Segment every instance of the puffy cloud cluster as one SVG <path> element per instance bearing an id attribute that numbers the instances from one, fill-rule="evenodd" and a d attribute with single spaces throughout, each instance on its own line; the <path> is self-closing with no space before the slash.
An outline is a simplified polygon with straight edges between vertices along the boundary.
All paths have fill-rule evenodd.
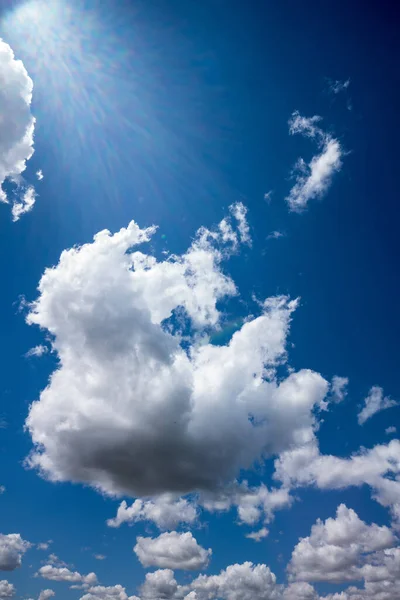
<path id="1" fill-rule="evenodd" d="M 330 518 L 323 522 L 319 520 L 312 528 L 310 536 L 300 540 L 294 549 L 288 569 L 292 578 L 305 581 L 326 581 L 339 583 L 345 581 L 361 580 L 366 577 L 367 572 L 376 568 L 367 563 L 373 559 L 372 554 L 380 550 L 391 548 L 396 542 L 395 536 L 387 526 L 368 525 L 362 521 L 354 511 L 343 504 L 338 507 L 336 519 Z"/>
<path id="2" fill-rule="evenodd" d="M 118 584 L 113 586 L 94 586 L 89 588 L 87 593 L 82 596 L 80 600 L 140 600 L 135 596 L 128 596 L 123 586 Z"/>
<path id="3" fill-rule="evenodd" d="M 197 510 L 194 504 L 183 498 L 176 499 L 170 494 L 164 494 L 152 500 L 146 500 L 136 499 L 129 508 L 126 501 L 122 501 L 117 511 L 116 517 L 107 521 L 107 526 L 117 528 L 123 523 L 134 523 L 145 520 L 151 521 L 156 524 L 159 529 L 175 529 L 180 523 L 189 524 L 193 524 L 197 518 Z"/>
<path id="4" fill-rule="evenodd" d="M 237 291 L 234 283 L 222 270 L 221 263 L 233 244 L 224 242 L 225 228 L 220 225 L 213 231 L 201 229 L 186 253 L 161 261 L 136 250 L 135 246 L 150 240 L 156 228 L 141 229 L 132 221 L 128 227 L 112 235 L 107 231 L 98 232 L 93 242 L 63 252 L 57 265 L 45 271 L 39 286 L 39 297 L 31 306 L 27 322 L 38 325 L 52 336 L 60 364 L 37 402 L 32 404 L 26 423 L 35 446 L 28 463 L 50 479 L 86 482 L 106 492 L 148 496 L 171 492 L 185 493 L 197 490 L 215 490 L 263 457 L 303 445 L 312 439 L 315 424 L 314 407 L 321 404 L 329 385 L 318 373 L 304 369 L 278 381 L 273 371 L 285 358 L 285 348 L 291 317 L 298 303 L 283 296 L 265 299 L 260 316 L 248 319 L 224 347 L 207 343 L 203 335 L 217 326 L 220 314 L 216 303 Z M 242 208 L 232 208 L 233 218 L 225 220 L 231 231 L 241 239 L 246 238 Z M 190 342 L 180 343 L 182 318 L 194 333 Z"/>
<path id="5" fill-rule="evenodd" d="M 21 566 L 22 557 L 27 550 L 32 546 L 28 541 L 22 539 L 21 535 L 15 533 L 13 534 L 0 534 L 0 570 L 7 571 L 11 571 Z"/>
<path id="6" fill-rule="evenodd" d="M 37 575 L 45 579 L 53 581 L 64 581 L 72 584 L 87 585 L 93 585 L 97 583 L 97 578 L 96 574 L 92 572 L 86 575 L 83 575 L 76 571 L 72 571 L 66 567 L 58 567 L 48 564 L 39 568 Z"/>
<path id="7" fill-rule="evenodd" d="M 349 381 L 347 377 L 333 376 L 331 384 L 331 401 L 336 402 L 334 403 L 339 403 L 343 401 L 347 394 L 347 388 Z"/>
<path id="8" fill-rule="evenodd" d="M 362 409 L 358 415 L 358 423 L 362 425 L 375 414 L 383 410 L 397 406 L 398 406 L 398 402 L 388 397 L 384 397 L 382 388 L 378 386 L 373 386 L 370 390 L 367 396 L 364 401 L 364 405 Z"/>
<path id="9" fill-rule="evenodd" d="M 309 443 L 295 449 L 284 452 L 275 462 L 275 478 L 283 482 L 287 488 L 314 485 L 321 489 L 342 489 L 352 486 L 359 487 L 367 483 L 372 489 L 374 499 L 391 511 L 395 527 L 400 527 L 400 440 L 392 439 L 388 445 L 377 445 L 370 449 L 363 448 L 357 453 L 347 458 L 342 458 L 330 455 L 322 455 L 315 439 Z"/>
<path id="10" fill-rule="evenodd" d="M 14 585 L 10 583 L 6 580 L 0 580 L 0 598 L 3 599 L 11 598 L 15 594 L 15 590 Z"/>
<path id="11" fill-rule="evenodd" d="M 38 600 L 48 600 L 54 596 L 55 594 L 55 592 L 53 590 L 49 589 L 45 589 L 40 592 Z"/>
<path id="12" fill-rule="evenodd" d="M 35 120 L 30 112 L 33 84 L 22 62 L 15 59 L 13 51 L 7 43 L 0 39 L 0 202 L 11 202 L 3 187 L 6 180 L 11 180 L 19 185 L 20 198 L 17 197 L 13 204 L 12 211 L 13 221 L 18 220 L 22 214 L 31 210 L 35 201 L 35 195 L 34 188 L 30 186 L 25 190 L 21 184 L 21 175 L 26 167 L 26 161 L 30 159 L 33 153 L 33 139 Z"/>
<path id="13" fill-rule="evenodd" d="M 294 169 L 295 183 L 286 199 L 291 211 L 300 212 L 306 208 L 310 200 L 323 196 L 330 186 L 333 174 L 341 169 L 343 151 L 339 141 L 323 131 L 318 125 L 322 118 L 318 116 L 307 118 L 302 116 L 295 110 L 289 122 L 289 128 L 290 134 L 301 134 L 314 140 L 320 149 L 320 153 L 314 156 L 308 164 L 301 157 L 297 162 Z"/>
<path id="14" fill-rule="evenodd" d="M 199 570 L 204 568 L 208 565 L 209 559 L 212 553 L 211 549 L 206 550 L 199 545 L 191 532 L 182 533 L 174 532 L 166 532 L 155 538 L 138 537 L 134 550 L 143 567 L 148 567 L 155 566 L 163 568 L 190 570 Z"/>

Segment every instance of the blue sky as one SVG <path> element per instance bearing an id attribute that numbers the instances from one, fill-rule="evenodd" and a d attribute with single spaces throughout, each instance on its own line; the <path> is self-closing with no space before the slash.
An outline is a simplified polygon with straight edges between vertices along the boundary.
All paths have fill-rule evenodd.
<path id="1" fill-rule="evenodd" d="M 124 2 L 26 0 L 0 4 L 0 178 L 4 195 L 0 208 L 2 365 L 0 446 L 1 456 L 0 598 L 64 598 L 91 600 L 212 600 L 355 600 L 400 598 L 400 495 L 399 388 L 396 359 L 400 327 L 397 310 L 399 288 L 397 235 L 396 122 L 399 97 L 397 15 L 390 5 L 295 3 L 161 0 Z"/>

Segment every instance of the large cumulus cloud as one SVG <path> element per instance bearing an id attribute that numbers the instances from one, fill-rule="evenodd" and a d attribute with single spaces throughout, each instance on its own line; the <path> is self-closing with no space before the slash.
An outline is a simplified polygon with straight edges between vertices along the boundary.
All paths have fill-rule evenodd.
<path id="1" fill-rule="evenodd" d="M 236 285 L 222 270 L 222 261 L 240 242 L 245 210 L 235 207 L 231 219 L 226 219 L 214 230 L 200 229 L 186 254 L 159 261 L 134 247 L 150 240 L 156 228 L 142 230 L 133 222 L 113 235 L 108 230 L 98 233 L 92 242 L 63 252 L 57 265 L 45 271 L 40 282 L 38 299 L 32 305 L 27 320 L 51 334 L 60 363 L 38 401 L 31 406 L 27 422 L 35 447 L 28 461 L 50 479 L 87 482 L 107 492 L 140 495 L 215 489 L 263 457 L 306 443 L 313 437 L 313 407 L 321 402 L 329 385 L 318 373 L 307 370 L 292 373 L 284 380 L 277 381 L 275 367 L 285 359 L 285 348 L 291 317 L 298 303 L 286 297 L 273 297 L 264 301 L 260 315 L 246 320 L 227 345 L 217 346 L 207 343 L 204 333 L 219 327 L 219 301 L 237 293 Z M 192 334 L 189 341 L 181 335 L 182 321 Z"/>

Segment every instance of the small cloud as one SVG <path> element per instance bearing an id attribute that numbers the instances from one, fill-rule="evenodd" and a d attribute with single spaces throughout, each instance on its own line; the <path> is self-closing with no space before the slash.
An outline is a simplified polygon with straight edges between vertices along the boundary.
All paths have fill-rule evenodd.
<path id="1" fill-rule="evenodd" d="M 264 528 L 261 529 L 257 531 L 253 532 L 250 533 L 245 536 L 246 538 L 251 539 L 257 542 L 259 542 L 263 539 L 267 537 L 269 533 L 268 529 L 264 527 Z"/>
<path id="2" fill-rule="evenodd" d="M 42 170 L 41 169 L 36 172 L 36 176 L 39 181 L 41 181 L 44 177 Z"/>
<path id="3" fill-rule="evenodd" d="M 268 203 L 268 204 L 270 203 L 272 199 L 273 192 L 271 189 L 270 191 L 264 194 L 264 201 Z"/>
<path id="4" fill-rule="evenodd" d="M 332 378 L 331 389 L 331 399 L 334 403 L 338 403 L 342 402 L 347 394 L 347 387 L 350 380 L 346 377 L 335 376 Z"/>
<path id="5" fill-rule="evenodd" d="M 38 550 L 44 550 L 44 551 L 48 550 L 49 547 L 52 542 L 52 540 L 48 540 L 47 542 L 38 543 L 36 547 L 37 547 Z"/>
<path id="6" fill-rule="evenodd" d="M 106 556 L 102 554 L 94 554 L 94 558 L 98 560 L 105 560 L 106 558 Z"/>
<path id="7" fill-rule="evenodd" d="M 26 213 L 31 211 L 35 203 L 36 195 L 35 189 L 30 185 L 24 192 L 19 201 L 14 202 L 12 209 L 12 220 L 15 222 L 19 220 L 22 215 Z"/>
<path id="8" fill-rule="evenodd" d="M 397 431 L 396 427 L 394 426 L 389 426 L 389 427 L 385 429 L 385 433 L 389 435 L 391 434 L 395 434 Z"/>
<path id="9" fill-rule="evenodd" d="M 344 81 L 328 79 L 329 91 L 335 95 L 347 90 L 350 84 L 350 78 Z"/>
<path id="10" fill-rule="evenodd" d="M 43 345 L 38 345 L 28 350 L 30 351 L 26 352 L 24 356 L 27 358 L 34 357 L 40 357 L 47 353 L 48 351 L 48 347 Z"/>
<path id="11" fill-rule="evenodd" d="M 3 485 L 0 485 L 0 495 L 4 493 L 5 493 L 6 489 L 7 488 Z"/>
<path id="12" fill-rule="evenodd" d="M 315 140 L 321 152 L 314 155 L 309 163 L 305 162 L 303 158 L 299 158 L 294 167 L 292 173 L 295 183 L 286 199 L 290 210 L 294 212 L 302 212 L 307 206 L 310 200 L 322 197 L 330 187 L 334 173 L 339 171 L 342 165 L 342 160 L 343 151 L 338 140 L 325 132 L 317 125 L 322 119 L 316 115 L 309 118 L 301 116 L 296 110 L 289 121 L 289 131 L 291 135 L 299 134 Z"/>
<path id="13" fill-rule="evenodd" d="M 277 231 L 273 231 L 268 235 L 266 239 L 278 239 L 286 236 L 285 235 L 283 232 Z"/>
<path id="14" fill-rule="evenodd" d="M 358 421 L 359 425 L 362 425 L 375 414 L 379 412 L 399 405 L 399 403 L 389 397 L 384 397 L 382 388 L 378 386 L 373 386 L 370 390 L 368 395 L 364 401 L 364 406 L 358 415 Z"/>

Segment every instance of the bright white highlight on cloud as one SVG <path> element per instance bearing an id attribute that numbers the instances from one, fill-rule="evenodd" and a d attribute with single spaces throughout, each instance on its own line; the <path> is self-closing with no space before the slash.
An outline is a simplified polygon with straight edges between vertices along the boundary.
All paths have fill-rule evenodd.
<path id="1" fill-rule="evenodd" d="M 114 586 L 96 586 L 88 588 L 88 593 L 82 596 L 80 600 L 138 600 L 136 596 L 128 597 L 124 587 L 118 584 Z"/>
<path id="2" fill-rule="evenodd" d="M 36 324 L 53 337 L 53 346 L 61 363 L 37 402 L 33 403 L 26 423 L 35 445 L 28 463 L 50 479 L 86 482 L 107 492 L 149 496 L 169 492 L 185 493 L 197 490 L 214 490 L 235 478 L 241 468 L 250 468 L 255 460 L 303 445 L 312 439 L 315 420 L 313 408 L 321 403 L 328 390 L 328 383 L 317 373 L 304 369 L 278 382 L 274 375 L 274 368 L 285 360 L 285 348 L 291 317 L 298 303 L 283 296 L 265 299 L 260 316 L 246 321 L 226 346 L 216 346 L 194 336 L 188 348 L 181 347 L 180 324 L 183 318 L 196 331 L 204 333 L 217 326 L 220 316 L 217 303 L 225 297 L 237 293 L 234 283 L 222 270 L 222 261 L 229 251 L 224 243 L 221 229 L 201 229 L 186 253 L 160 262 L 134 247 L 151 239 L 156 228 L 142 230 L 133 222 L 112 236 L 107 230 L 97 234 L 93 242 L 63 252 L 58 265 L 45 271 L 39 286 L 39 295 L 27 318 L 28 323 Z M 244 221 L 239 221 L 239 236 L 246 241 Z M 231 210 L 235 217 L 245 212 L 234 206 Z M 236 232 L 234 220 L 228 224 Z"/>
<path id="3" fill-rule="evenodd" d="M 47 353 L 48 351 L 48 347 L 43 345 L 37 345 L 26 352 L 25 355 L 26 358 L 35 357 L 40 357 Z"/>
<path id="4" fill-rule="evenodd" d="M 181 533 L 174 531 L 164 533 L 156 538 L 150 538 L 138 537 L 134 550 L 139 560 L 144 567 L 150 567 L 154 566 L 162 568 L 166 568 L 188 570 L 199 570 L 203 569 L 207 566 L 212 553 L 211 549 L 206 550 L 199 545 L 191 532 Z"/>
<path id="5" fill-rule="evenodd" d="M 19 201 L 14 201 L 12 208 L 12 220 L 15 222 L 19 220 L 22 215 L 32 210 L 35 203 L 36 195 L 34 188 L 30 185 L 22 194 Z"/>
<path id="6" fill-rule="evenodd" d="M 174 529 L 180 524 L 193 524 L 197 518 L 197 511 L 194 505 L 187 500 L 182 498 L 177 500 L 169 494 L 165 494 L 152 500 L 146 500 L 136 499 L 129 508 L 124 500 L 118 508 L 116 517 L 107 521 L 108 527 L 118 527 L 123 523 L 134 523 L 145 520 L 151 521 L 155 523 L 159 529 Z"/>
<path id="7" fill-rule="evenodd" d="M 318 446 L 315 440 L 299 448 L 284 452 L 275 462 L 275 478 L 283 482 L 286 487 L 300 487 L 314 485 L 321 489 L 343 489 L 347 487 L 367 485 L 371 487 L 374 499 L 383 506 L 390 509 L 393 520 L 393 526 L 400 529 L 400 441 L 395 439 L 386 445 L 378 445 L 368 450 L 363 447 L 358 453 L 346 458 L 320 454 Z"/>
<path id="8" fill-rule="evenodd" d="M 382 388 L 378 386 L 373 386 L 370 390 L 367 396 L 364 401 L 366 403 L 358 415 L 358 423 L 362 425 L 370 418 L 375 414 L 383 410 L 397 406 L 398 406 L 398 402 L 388 397 L 384 397 Z"/>
<path id="9" fill-rule="evenodd" d="M 52 565 L 45 565 L 40 567 L 37 573 L 37 575 L 45 579 L 53 581 L 62 581 L 75 584 L 92 585 L 97 584 L 97 578 L 96 574 L 92 572 L 86 575 L 82 575 L 76 571 L 74 572 L 66 567 L 56 567 Z"/>
<path id="10" fill-rule="evenodd" d="M 11 571 L 21 566 L 22 557 L 31 546 L 30 542 L 23 540 L 20 534 L 14 534 L 5 535 L 0 533 L 0 570 L 7 571 Z"/>
<path id="11" fill-rule="evenodd" d="M 3 599 L 10 598 L 14 596 L 15 594 L 15 590 L 14 585 L 10 583 L 6 580 L 0 580 L 0 598 Z"/>
<path id="12" fill-rule="evenodd" d="M 14 221 L 18 220 L 22 214 L 29 211 L 33 206 L 35 198 L 34 189 L 30 187 L 22 192 L 22 196 L 14 201 L 9 197 L 4 189 L 4 183 L 8 180 L 20 185 L 22 183 L 21 176 L 26 167 L 26 161 L 30 159 L 34 151 L 33 146 L 33 137 L 35 121 L 30 111 L 33 84 L 22 62 L 15 59 L 13 52 L 9 45 L 0 39 L 0 202 L 12 203 L 12 213 Z"/>
<path id="13" fill-rule="evenodd" d="M 54 596 L 55 596 L 55 592 L 53 590 L 49 589 L 45 589 L 40 592 L 38 600 L 48 600 Z"/>
<path id="14" fill-rule="evenodd" d="M 309 118 L 301 116 L 296 110 L 289 121 L 289 128 L 290 134 L 301 134 L 314 140 L 320 149 L 320 153 L 314 156 L 308 164 L 301 157 L 296 164 L 294 170 L 295 183 L 286 199 L 290 209 L 295 212 L 300 212 L 306 208 L 310 200 L 322 197 L 329 188 L 334 174 L 341 169 L 343 152 L 339 141 L 323 131 L 318 125 L 322 117 L 316 116 Z"/>
<path id="15" fill-rule="evenodd" d="M 288 570 L 292 578 L 305 581 L 326 581 L 339 583 L 345 581 L 363 580 L 365 572 L 362 564 L 371 559 L 371 554 L 392 547 L 396 542 L 396 538 L 388 527 L 384 526 L 380 527 L 374 524 L 368 525 L 359 519 L 358 515 L 342 503 L 337 510 L 336 519 L 330 518 L 323 522 L 319 520 L 312 527 L 310 536 L 302 539 L 294 549 Z"/>

